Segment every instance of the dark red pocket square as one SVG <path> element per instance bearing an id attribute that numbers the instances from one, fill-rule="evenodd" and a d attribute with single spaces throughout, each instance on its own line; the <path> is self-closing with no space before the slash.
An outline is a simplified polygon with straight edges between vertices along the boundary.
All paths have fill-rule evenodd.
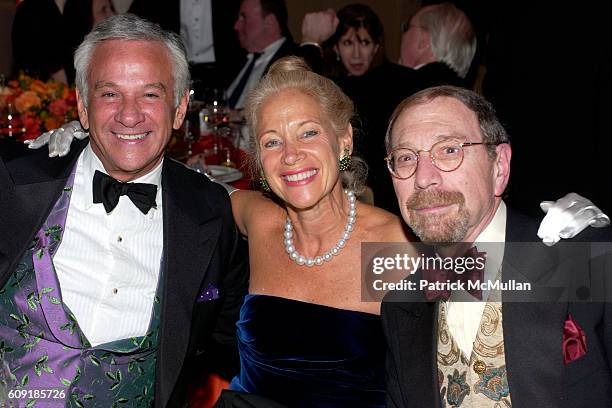
<path id="1" fill-rule="evenodd" d="M 587 351 L 586 340 L 585 334 L 581 327 L 575 322 L 570 314 L 564 324 L 563 343 L 563 350 L 564 364 L 567 364 L 585 355 Z"/>

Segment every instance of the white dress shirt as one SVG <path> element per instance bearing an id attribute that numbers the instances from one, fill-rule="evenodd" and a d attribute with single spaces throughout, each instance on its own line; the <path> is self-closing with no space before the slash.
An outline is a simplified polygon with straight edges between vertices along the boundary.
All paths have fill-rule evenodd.
<path id="1" fill-rule="evenodd" d="M 244 107 L 244 103 L 248 92 L 258 84 L 272 58 L 280 48 L 286 39 L 283 37 L 269 45 L 262 51 L 262 54 L 256 61 L 244 89 L 235 106 L 235 109 L 240 109 Z M 247 56 L 247 61 L 242 69 L 229 87 L 227 91 L 228 96 L 232 94 L 250 63 L 253 58 L 253 54 L 249 53 Z"/>
<path id="2" fill-rule="evenodd" d="M 58 8 L 62 14 L 65 6 L 66 0 L 54 0 L 55 3 Z"/>
<path id="3" fill-rule="evenodd" d="M 149 327 L 159 275 L 163 244 L 163 227 L 161 181 L 162 162 L 150 173 L 134 181 L 158 185 L 156 200 L 157 208 L 151 208 L 146 216 L 135 206 L 127 196 L 121 196 L 115 209 L 107 214 L 102 203 L 93 204 L 92 180 L 96 170 L 106 173 L 101 162 L 88 144 L 78 159 L 73 188 L 62 241 L 54 258 L 54 264 L 59 281 L 63 300 L 73 313 L 82 331 L 93 346 L 121 339 L 145 335 Z"/>
<path id="4" fill-rule="evenodd" d="M 448 329 L 465 357 L 469 360 L 481 321 L 489 292 L 483 292 L 483 301 L 475 301 L 469 293 L 456 291 L 451 294 L 449 301 L 445 302 Z M 501 269 L 504 252 L 504 245 L 499 243 L 505 242 L 506 220 L 506 206 L 502 200 L 494 217 L 474 242 L 479 252 L 486 252 L 486 260 L 484 274 L 484 280 L 495 280 Z"/>
<path id="5" fill-rule="evenodd" d="M 211 0 L 180 0 L 180 34 L 186 48 L 187 58 L 190 63 L 210 63 L 215 62 L 215 52 L 214 48 L 212 12 Z"/>

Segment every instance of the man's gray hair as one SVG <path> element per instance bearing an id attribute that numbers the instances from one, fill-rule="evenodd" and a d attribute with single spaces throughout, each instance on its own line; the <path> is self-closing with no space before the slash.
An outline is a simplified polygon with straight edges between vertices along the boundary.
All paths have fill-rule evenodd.
<path id="1" fill-rule="evenodd" d="M 92 55 L 97 45 L 108 40 L 133 40 L 159 42 L 166 46 L 173 64 L 174 94 L 174 102 L 177 107 L 181 98 L 189 88 L 190 82 L 189 68 L 186 56 L 185 48 L 179 36 L 174 33 L 164 30 L 158 25 L 131 14 L 123 14 L 110 17 L 95 26 L 75 51 L 74 60 L 74 66 L 76 70 L 76 85 L 86 106 L 88 105 L 88 78 Z"/>
<path id="2" fill-rule="evenodd" d="M 461 78 L 465 78 L 469 70 L 476 51 L 477 40 L 473 26 L 466 14 L 448 1 L 440 4 L 427 6 L 417 13 L 417 25 L 430 34 L 430 44 L 433 54 L 437 61 L 444 62 L 454 70 Z"/>
<path id="3" fill-rule="evenodd" d="M 445 85 L 435 87 L 427 88 L 407 98 L 398 105 L 391 116 L 385 137 L 385 146 L 388 154 L 393 148 L 393 131 L 397 120 L 404 112 L 410 108 L 428 103 L 439 97 L 448 97 L 456 99 L 464 105 L 476 115 L 480 129 L 482 133 L 482 141 L 488 144 L 486 147 L 490 158 L 496 158 L 496 146 L 505 143 L 510 143 L 509 137 L 505 129 L 497 117 L 494 107 L 484 97 L 473 91 L 468 89 Z"/>

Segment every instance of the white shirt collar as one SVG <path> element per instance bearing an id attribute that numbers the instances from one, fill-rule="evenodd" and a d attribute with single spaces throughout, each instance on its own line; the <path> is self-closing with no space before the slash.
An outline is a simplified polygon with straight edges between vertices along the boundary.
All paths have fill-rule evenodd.
<path id="1" fill-rule="evenodd" d="M 260 60 L 255 63 L 260 63 L 259 61 L 263 61 L 268 59 L 272 57 L 280 48 L 286 39 L 285 37 L 282 37 L 270 44 L 262 50 L 261 54 L 262 54 L 259 59 Z M 253 58 L 253 53 L 248 53 L 249 58 Z"/>
<path id="2" fill-rule="evenodd" d="M 500 242 L 505 242 L 506 219 L 507 209 L 504 202 L 501 201 L 492 220 L 485 228 L 476 238 L 475 243 Z"/>
<path id="3" fill-rule="evenodd" d="M 486 252 L 486 264 L 484 274 L 484 280 L 495 280 L 501 268 L 503 260 L 506 225 L 506 216 L 507 210 L 504 202 L 501 201 L 492 220 L 478 236 L 474 243 L 480 252 Z"/>
<path id="4" fill-rule="evenodd" d="M 60 12 L 61 13 L 63 14 L 64 9 L 66 1 L 67 0 L 55 0 L 55 3 L 58 8 Z"/>
<path id="5" fill-rule="evenodd" d="M 81 205 L 86 211 L 94 205 L 93 200 L 93 190 L 91 186 L 96 169 L 97 170 L 103 173 L 108 174 L 99 158 L 97 156 L 93 151 L 90 142 L 83 151 L 79 160 L 81 167 L 83 178 L 87 184 L 88 182 L 90 187 L 84 189 L 81 198 Z M 157 187 L 156 202 L 158 206 L 161 204 L 161 179 L 163 163 L 163 157 L 159 164 L 150 172 L 138 178 L 131 181 L 132 182 L 155 184 Z M 151 211 L 157 210 L 156 208 L 152 208 Z"/>
<path id="6" fill-rule="evenodd" d="M 501 268 L 503 259 L 506 223 L 506 214 L 507 210 L 503 200 L 498 207 L 493 218 L 481 233 L 477 237 L 474 244 L 479 252 L 484 252 L 486 257 L 484 273 L 484 280 L 495 280 Z M 473 298 L 466 292 L 459 291 L 453 292 L 449 300 L 450 302 L 473 301 Z M 486 300 L 488 296 L 488 291 L 483 293 L 483 299 Z"/>

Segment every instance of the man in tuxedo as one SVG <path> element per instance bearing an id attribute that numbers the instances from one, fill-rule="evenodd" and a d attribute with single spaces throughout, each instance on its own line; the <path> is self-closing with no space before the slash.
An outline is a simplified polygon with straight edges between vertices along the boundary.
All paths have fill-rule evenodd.
<path id="1" fill-rule="evenodd" d="M 159 24 L 165 29 L 170 30 L 180 35 L 186 47 L 192 79 L 196 81 L 195 85 L 201 88 L 226 88 L 238 72 L 244 60 L 244 54 L 232 27 L 238 13 L 240 0 L 134 0 L 130 6 L 129 12 Z"/>
<path id="2" fill-rule="evenodd" d="M 546 291 L 512 293 L 494 290 L 477 292 L 435 290 L 428 286 L 421 291 L 397 291 L 388 293 L 382 305 L 382 320 L 389 347 L 387 359 L 388 407 L 477 406 L 600 407 L 612 405 L 612 377 L 610 356 L 612 352 L 612 306 L 604 302 L 579 303 L 568 289 L 568 299 L 554 302 Z M 575 281 L 591 290 L 591 299 L 602 301 L 610 291 L 605 267 L 610 255 L 581 257 L 569 273 L 560 273 L 563 260 L 569 259 L 563 249 L 534 242 L 523 247 L 511 243 L 536 241 L 537 223 L 517 213 L 505 205 L 502 198 L 510 173 L 511 150 L 506 132 L 496 117 L 492 106 L 479 95 L 469 90 L 448 86 L 442 86 L 421 91 L 401 103 L 392 116 L 386 138 L 389 168 L 404 220 L 422 241 L 433 245 L 439 257 L 464 257 L 465 249 L 473 244 L 472 253 L 487 258 L 478 280 L 536 282 L 554 279 L 572 289 Z M 437 273 L 438 283 L 457 278 L 456 273 L 442 274 L 422 268 L 414 276 L 432 281 L 430 273 Z M 593 229 L 580 237 L 586 241 L 610 240 L 609 229 L 595 233 Z M 483 247 L 493 248 L 484 255 Z"/>
<path id="3" fill-rule="evenodd" d="M 226 364 L 235 356 L 234 327 L 248 280 L 243 247 L 232 218 L 229 198 L 222 187 L 208 181 L 205 177 L 163 156 L 172 131 L 182 124 L 188 102 L 189 74 L 183 46 L 179 37 L 133 15 L 113 16 L 95 27 L 75 53 L 79 119 L 91 135 L 62 159 L 48 159 L 46 151 L 0 163 L 0 230 L 4 236 L 0 248 L 0 403 L 37 404 L 51 401 L 56 405 L 135 406 L 176 407 L 185 405 L 185 385 L 189 379 L 187 368 L 198 352 L 204 355 L 202 370 L 219 363 Z M 17 390 L 25 390 L 30 403 L 20 399 Z M 46 396 L 28 390 L 58 390 Z"/>

